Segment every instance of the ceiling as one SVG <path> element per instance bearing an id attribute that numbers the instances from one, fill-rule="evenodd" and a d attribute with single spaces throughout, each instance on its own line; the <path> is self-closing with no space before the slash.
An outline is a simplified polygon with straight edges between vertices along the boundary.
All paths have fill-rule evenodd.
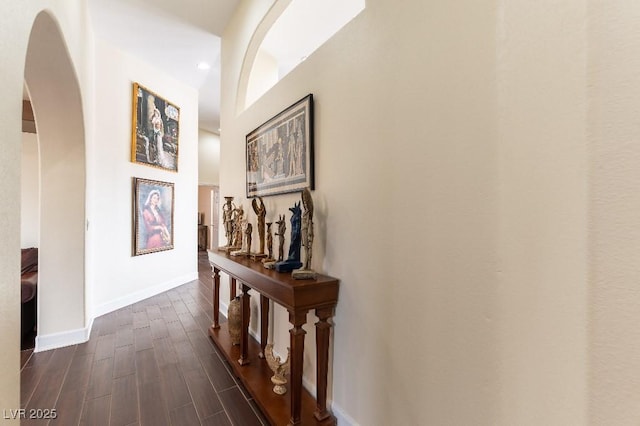
<path id="1" fill-rule="evenodd" d="M 88 0 L 89 8 L 95 31 L 97 37 L 115 46 L 164 71 L 174 78 L 198 90 L 199 94 L 199 128 L 219 134 L 220 120 L 220 59 L 221 35 L 228 21 L 239 3 L 239 0 Z M 211 65 L 209 70 L 198 69 L 197 65 L 203 61 Z"/>
<path id="2" fill-rule="evenodd" d="M 225 27 L 241 0 L 88 0 L 90 13 L 97 37 L 164 71 L 174 78 L 199 90 L 199 128 L 219 134 L 220 122 L 220 63 L 221 37 Z M 274 58 L 279 68 L 280 79 L 365 8 L 365 0 L 305 0 L 291 2 L 269 30 L 260 47 L 264 52 Z M 197 65 L 203 61 L 211 65 L 209 70 L 198 69 Z"/>

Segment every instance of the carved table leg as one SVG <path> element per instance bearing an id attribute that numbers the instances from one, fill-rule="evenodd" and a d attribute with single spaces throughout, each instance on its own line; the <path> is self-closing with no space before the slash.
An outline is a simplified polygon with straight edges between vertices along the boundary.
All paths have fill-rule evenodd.
<path id="1" fill-rule="evenodd" d="M 232 277 L 230 280 L 230 300 L 234 300 L 235 299 L 237 294 L 236 295 L 237 289 L 236 278 Z"/>
<path id="2" fill-rule="evenodd" d="M 249 335 L 248 326 L 249 328 L 250 312 L 250 296 L 248 293 L 250 287 L 249 287 L 243 283 L 242 286 L 242 307 L 241 311 L 242 317 L 241 350 L 241 354 L 238 360 L 240 365 L 245 365 L 250 363 L 248 352 L 249 340 L 248 342 Z"/>
<path id="3" fill-rule="evenodd" d="M 216 329 L 220 328 L 219 321 L 219 301 L 220 279 L 220 273 L 219 275 L 220 270 L 214 266 L 213 269 L 213 276 L 212 274 L 213 282 L 213 323 L 212 328 Z"/>
<path id="4" fill-rule="evenodd" d="M 302 327 L 306 322 L 307 310 L 303 311 L 289 312 L 289 321 L 294 326 L 290 330 L 290 380 L 291 402 L 291 417 L 288 425 L 297 425 L 301 424 L 301 404 L 303 365 L 304 357 L 304 340 L 306 332 Z"/>
<path id="5" fill-rule="evenodd" d="M 260 296 L 261 310 L 261 344 L 260 342 L 261 350 L 258 357 L 265 358 L 264 353 L 268 338 L 269 318 L 269 298 L 261 294 Z"/>
<path id="6" fill-rule="evenodd" d="M 316 314 L 319 320 L 316 324 L 316 336 L 317 376 L 316 380 L 317 384 L 317 406 L 313 416 L 320 421 L 332 416 L 326 407 L 327 393 L 328 358 L 329 352 L 329 342 L 331 325 L 327 320 L 333 316 L 333 308 L 316 309 Z"/>

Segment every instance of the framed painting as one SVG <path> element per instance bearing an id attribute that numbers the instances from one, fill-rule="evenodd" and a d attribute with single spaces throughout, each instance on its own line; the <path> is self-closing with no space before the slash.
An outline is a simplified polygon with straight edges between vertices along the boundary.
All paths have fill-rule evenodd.
<path id="1" fill-rule="evenodd" d="M 133 251 L 134 256 L 174 249 L 173 234 L 174 183 L 163 182 L 133 177 L 133 204 L 134 208 L 133 215 L 134 228 Z"/>
<path id="2" fill-rule="evenodd" d="M 179 126 L 180 111 L 178 107 L 137 83 L 133 83 L 133 115 L 131 161 L 137 163 L 172 171 L 177 172 L 178 166 Z"/>
<path id="3" fill-rule="evenodd" d="M 313 95 L 309 94 L 284 110 L 251 132 L 246 137 L 246 190 L 247 198 L 259 196 L 267 196 L 300 191 L 306 187 L 314 189 L 313 127 Z"/>

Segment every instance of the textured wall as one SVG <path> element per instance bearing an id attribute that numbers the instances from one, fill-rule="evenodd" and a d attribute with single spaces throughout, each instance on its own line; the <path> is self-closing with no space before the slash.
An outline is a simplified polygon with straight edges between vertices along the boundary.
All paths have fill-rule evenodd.
<path id="1" fill-rule="evenodd" d="M 589 329 L 591 338 L 589 350 L 590 376 L 590 424 L 637 425 L 640 418 L 640 261 L 640 157 L 640 79 L 640 26 L 640 4 L 633 1 L 617 1 L 606 4 L 596 1 L 589 1 L 589 113 L 590 174 L 589 179 L 590 201 L 589 209 L 590 251 L 590 316 Z"/>
<path id="2" fill-rule="evenodd" d="M 240 71 L 249 42 L 246 29 L 265 3 L 245 1 L 223 38 L 223 112 L 221 193 L 243 199 L 244 135 L 292 102 L 313 92 L 316 110 L 316 240 L 314 246 L 314 268 L 342 279 L 340 299 L 335 319 L 332 396 L 334 409 L 343 422 L 365 424 L 583 424 L 587 413 L 587 281 L 586 8 L 584 2 L 456 2 L 405 1 L 400 8 L 390 2 L 370 0 L 363 12 L 256 102 L 236 116 L 232 107 L 243 93 Z M 267 198 L 269 216 L 286 212 L 298 196 L 288 195 Z M 283 349 L 288 343 L 286 313 L 276 309 L 274 339 Z M 306 379 L 313 384 L 313 329 L 308 326 L 306 364 Z"/>

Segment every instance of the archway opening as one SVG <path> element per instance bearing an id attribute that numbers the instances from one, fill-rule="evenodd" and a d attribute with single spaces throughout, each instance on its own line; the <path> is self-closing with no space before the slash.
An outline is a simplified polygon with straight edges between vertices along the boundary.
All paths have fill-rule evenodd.
<path id="1" fill-rule="evenodd" d="M 86 172 L 84 119 L 79 84 L 66 44 L 57 22 L 48 12 L 41 12 L 34 21 L 28 44 L 25 67 L 25 81 L 31 100 L 37 131 L 39 171 L 39 193 L 37 198 L 39 209 L 37 304 L 37 326 L 36 351 L 43 350 L 72 343 L 64 338 L 67 333 L 85 328 L 85 180 Z"/>
<path id="2" fill-rule="evenodd" d="M 299 2 L 289 0 L 275 3 L 254 33 L 247 50 L 241 74 L 239 92 L 240 111 L 252 104 L 327 41 L 365 9 L 365 0 L 311 0 Z"/>

